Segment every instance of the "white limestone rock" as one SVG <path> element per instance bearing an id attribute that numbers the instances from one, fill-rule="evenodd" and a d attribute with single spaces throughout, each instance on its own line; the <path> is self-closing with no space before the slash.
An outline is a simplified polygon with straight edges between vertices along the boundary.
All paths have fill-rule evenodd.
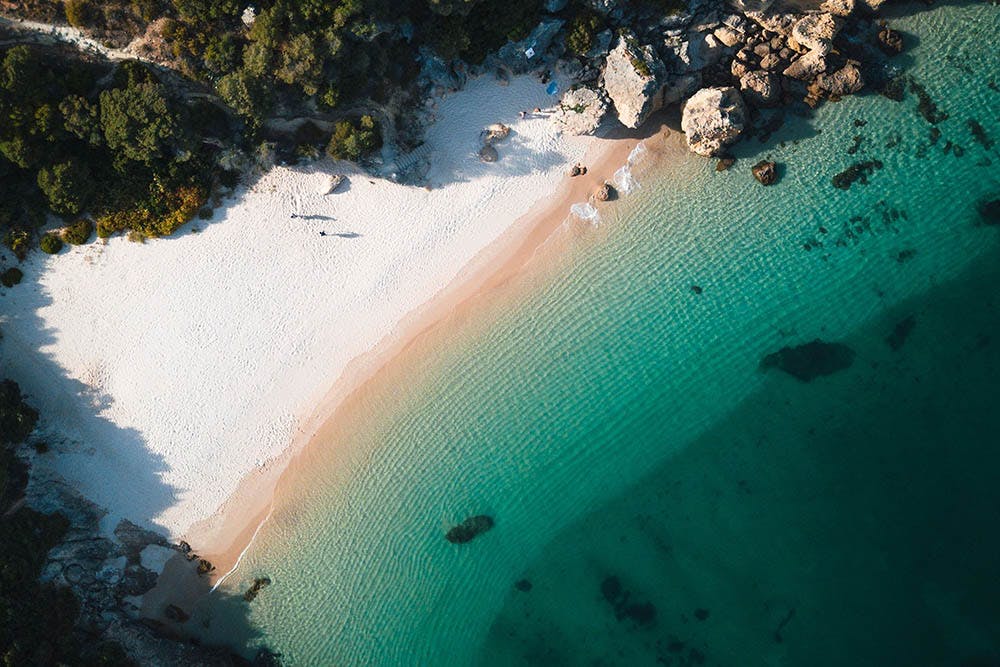
<path id="1" fill-rule="evenodd" d="M 685 103 L 682 114 L 681 127 L 691 151 L 697 154 L 710 157 L 718 154 L 726 146 L 738 140 L 746 125 L 746 108 L 738 91 L 732 87 L 712 87 L 699 90 Z"/>

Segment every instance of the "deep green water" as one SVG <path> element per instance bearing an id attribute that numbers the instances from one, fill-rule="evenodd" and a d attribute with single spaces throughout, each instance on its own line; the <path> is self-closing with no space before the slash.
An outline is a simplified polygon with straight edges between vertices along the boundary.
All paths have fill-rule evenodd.
<path id="1" fill-rule="evenodd" d="M 723 174 L 695 156 L 676 167 L 637 169 L 642 186 L 596 229 L 579 233 L 555 274 L 530 279 L 529 298 L 484 312 L 412 369 L 412 378 L 371 401 L 369 421 L 345 442 L 337 442 L 291 509 L 274 514 L 231 582 L 238 591 L 265 573 L 274 581 L 250 607 L 250 620 L 291 665 L 931 665 L 998 664 L 1000 653 L 1000 417 L 996 397 L 1000 388 L 1000 229 L 978 225 L 977 201 L 1000 196 L 1000 7 L 978 4 L 940 5 L 894 20 L 915 45 L 903 58 L 908 71 L 948 116 L 934 145 L 913 93 L 899 104 L 873 94 L 826 105 L 810 118 L 792 118 L 767 144 L 741 143 L 737 167 Z M 807 383 L 758 367 L 764 354 L 816 338 L 845 343 L 857 352 L 851 368 Z M 469 514 L 492 514 L 497 527 L 464 546 L 448 544 L 443 532 Z M 830 178 L 853 162 L 875 159 L 885 166 L 845 192 L 834 188 Z M 747 173 L 757 154 L 770 155 L 785 167 L 781 183 L 763 189 Z M 200 612 L 209 640 L 233 631 L 225 605 Z M 898 323 L 911 316 L 915 325 L 897 350 L 886 341 Z M 997 143 L 989 149 L 974 141 L 967 120 L 975 119 Z"/>

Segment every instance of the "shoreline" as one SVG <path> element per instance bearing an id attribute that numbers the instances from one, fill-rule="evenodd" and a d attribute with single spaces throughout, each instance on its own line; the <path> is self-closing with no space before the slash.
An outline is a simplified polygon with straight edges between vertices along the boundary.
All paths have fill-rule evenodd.
<path id="1" fill-rule="evenodd" d="M 446 287 L 404 318 L 376 346 L 350 362 L 303 424 L 298 434 L 279 456 L 244 477 L 222 506 L 211 517 L 192 526 L 183 537 L 200 556 L 216 567 L 207 578 L 199 577 L 185 558 L 179 555 L 166 566 L 155 588 L 144 596 L 143 614 L 159 619 L 164 605 L 181 601 L 189 606 L 208 591 L 206 578 L 213 591 L 237 570 L 237 565 L 282 497 L 282 486 L 293 485 L 302 472 L 300 461 L 307 453 L 332 440 L 330 436 L 349 415 L 354 402 L 408 355 L 418 342 L 455 320 L 461 320 L 464 313 L 521 274 L 539 250 L 574 215 L 570 209 L 576 204 L 593 201 L 591 195 L 600 184 L 613 179 L 616 172 L 626 164 L 637 146 L 656 138 L 672 138 L 675 131 L 662 123 L 654 123 L 645 131 L 595 139 L 582 161 L 588 168 L 588 174 L 576 177 L 564 176 L 551 194 L 535 204 L 534 209 L 516 219 L 499 237 L 478 252 Z M 607 203 L 596 203 L 600 211 Z"/>

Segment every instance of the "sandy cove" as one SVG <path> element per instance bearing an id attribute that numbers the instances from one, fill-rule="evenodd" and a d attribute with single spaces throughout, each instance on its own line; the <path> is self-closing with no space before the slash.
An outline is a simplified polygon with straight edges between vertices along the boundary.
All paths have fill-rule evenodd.
<path id="1" fill-rule="evenodd" d="M 420 355 L 485 304 L 503 296 L 506 288 L 528 270 L 542 269 L 534 260 L 545 262 L 543 247 L 570 229 L 566 227 L 572 205 L 589 202 L 596 204 L 599 213 L 607 213 L 614 203 L 594 203 L 592 193 L 626 163 L 640 141 L 649 149 L 653 163 L 688 155 L 680 134 L 663 126 L 654 126 L 637 133 L 593 141 L 581 163 L 588 165 L 588 174 L 577 178 L 564 177 L 554 192 L 529 213 L 516 220 L 503 235 L 476 255 L 449 286 L 402 320 L 394 332 L 373 349 L 351 362 L 304 426 L 303 432 L 279 458 L 247 476 L 217 514 L 193 527 L 186 537 L 198 554 L 217 568 L 209 577 L 198 577 L 193 564 L 178 556 L 168 563 L 157 587 L 144 598 L 143 614 L 160 619 L 167 603 L 190 609 L 209 589 L 208 583 L 217 586 L 237 568 L 241 557 L 272 512 L 284 500 L 283 487 L 293 489 L 306 482 L 323 458 L 325 448 L 338 441 L 338 434 L 352 428 L 368 397 L 403 376 L 412 355 Z"/>

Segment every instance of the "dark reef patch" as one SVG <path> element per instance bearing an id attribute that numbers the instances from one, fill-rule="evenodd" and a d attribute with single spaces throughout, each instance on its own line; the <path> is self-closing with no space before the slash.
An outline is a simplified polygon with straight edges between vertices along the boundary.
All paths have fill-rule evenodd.
<path id="1" fill-rule="evenodd" d="M 832 182 L 835 187 L 842 190 L 848 190 L 854 182 L 859 182 L 862 184 L 868 184 L 868 176 L 878 169 L 882 169 L 884 167 L 882 160 L 875 160 L 859 162 L 852 165 L 832 178 Z"/>
<path id="2" fill-rule="evenodd" d="M 829 343 L 818 340 L 796 346 L 787 346 L 774 353 L 765 356 L 760 365 L 762 369 L 777 368 L 803 382 L 809 382 L 818 377 L 829 375 L 845 369 L 852 365 L 856 355 L 853 349 L 841 343 Z"/>
<path id="3" fill-rule="evenodd" d="M 914 316 L 910 315 L 899 321 L 894 327 L 892 332 L 886 337 L 885 341 L 890 348 L 895 351 L 901 349 L 917 324 Z"/>
<path id="4" fill-rule="evenodd" d="M 494 521 L 490 516 L 484 515 L 477 515 L 465 519 L 462 523 L 451 528 L 446 534 L 446 538 L 449 542 L 457 544 L 466 543 L 470 541 L 479 535 L 492 529 L 494 525 Z"/>

